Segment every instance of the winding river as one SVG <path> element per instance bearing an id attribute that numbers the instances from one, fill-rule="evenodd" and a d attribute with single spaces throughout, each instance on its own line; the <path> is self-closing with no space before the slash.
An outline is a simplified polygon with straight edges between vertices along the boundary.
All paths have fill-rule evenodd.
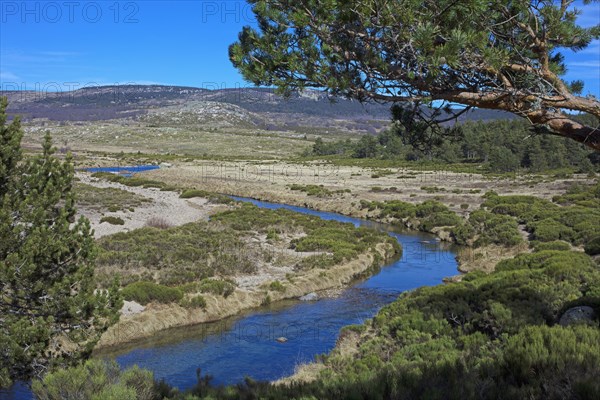
<path id="1" fill-rule="evenodd" d="M 242 381 L 247 375 L 257 380 L 275 380 L 293 373 L 297 365 L 312 361 L 316 355 L 329 352 L 335 345 L 340 330 L 343 326 L 359 323 L 373 316 L 381 307 L 394 301 L 401 292 L 423 286 L 440 284 L 443 278 L 457 274 L 457 264 L 452 246 L 438 242 L 433 235 L 399 232 L 393 226 L 300 207 L 264 202 L 246 198 L 233 197 L 237 200 L 251 202 L 257 206 L 271 209 L 282 208 L 326 219 L 352 223 L 356 226 L 367 226 L 386 231 L 400 242 L 403 248 L 402 258 L 391 262 L 374 275 L 356 283 L 335 296 L 322 298 L 315 301 L 283 301 L 263 308 L 251 310 L 241 315 L 213 323 L 168 330 L 151 338 L 133 343 L 116 351 L 100 353 L 100 357 L 114 358 L 124 368 L 135 364 L 153 371 L 156 378 L 161 379 L 183 390 L 192 387 L 196 382 L 196 370 L 201 367 L 203 374 L 213 375 L 213 384 L 232 384 Z M 22 386 L 20 390 L 13 390 L 11 398 L 16 399 L 30 398 Z M 278 337 L 288 338 L 285 343 L 277 342 Z"/>

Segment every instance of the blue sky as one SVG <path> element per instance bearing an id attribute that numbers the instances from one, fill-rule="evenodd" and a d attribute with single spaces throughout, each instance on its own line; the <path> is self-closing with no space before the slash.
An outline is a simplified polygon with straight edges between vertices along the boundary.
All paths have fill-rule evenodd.
<path id="1" fill-rule="evenodd" d="M 232 0 L 226 1 L 74 1 L 35 1 L 29 2 L 0 0 L 0 87 L 5 90 L 15 89 L 64 90 L 93 85 L 138 83 L 151 84 L 168 84 L 209 88 L 231 88 L 249 86 L 228 61 L 228 45 L 235 41 L 242 27 L 253 23 L 251 8 L 245 1 Z M 568 69 L 567 80 L 582 79 L 587 84 L 584 93 L 600 97 L 600 43 L 596 40 L 586 49 L 575 54 L 566 54 Z M 579 22 L 586 27 L 600 23 L 600 3 L 585 7 Z"/>

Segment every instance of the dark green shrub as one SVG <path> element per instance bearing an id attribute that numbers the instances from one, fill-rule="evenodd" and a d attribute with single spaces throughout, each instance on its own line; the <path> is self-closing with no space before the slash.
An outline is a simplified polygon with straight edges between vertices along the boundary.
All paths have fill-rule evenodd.
<path id="1" fill-rule="evenodd" d="M 575 232 L 570 228 L 553 219 L 548 218 L 541 221 L 529 224 L 528 226 L 533 232 L 533 239 L 545 242 L 550 241 L 563 240 L 571 242 L 575 236 Z"/>
<path id="2" fill-rule="evenodd" d="M 37 399 L 50 400 L 79 399 L 104 400 L 108 399 L 121 400 L 151 399 L 156 398 L 155 382 L 151 371 L 140 369 L 137 365 L 121 372 L 116 362 L 97 359 L 90 359 L 85 364 L 65 369 L 60 369 L 48 374 L 41 380 L 33 380 L 32 385 L 32 390 Z"/>
<path id="3" fill-rule="evenodd" d="M 205 309 L 207 304 L 206 305 L 206 301 L 202 295 L 197 295 L 190 297 L 186 297 L 180 300 L 180 302 L 179 302 L 182 307 L 191 309 L 194 308 L 200 308 Z"/>
<path id="4" fill-rule="evenodd" d="M 449 212 L 449 209 L 443 204 L 437 201 L 432 200 L 428 200 L 416 206 L 416 217 L 427 217 L 437 213 Z"/>
<path id="5" fill-rule="evenodd" d="M 323 185 L 305 185 L 293 184 L 289 186 L 291 190 L 298 191 L 306 192 L 308 196 L 325 197 L 330 197 L 333 193 L 329 190 L 323 187 Z"/>
<path id="6" fill-rule="evenodd" d="M 285 292 L 285 287 L 281 282 L 277 281 L 274 281 L 269 284 L 269 289 L 273 291 Z"/>
<path id="7" fill-rule="evenodd" d="M 562 241 L 552 241 L 550 242 L 536 242 L 533 245 L 534 250 L 537 251 L 551 250 L 568 251 L 571 249 L 571 245 L 569 243 Z"/>
<path id="8" fill-rule="evenodd" d="M 100 223 L 104 223 L 105 222 L 114 225 L 123 225 L 126 223 L 125 222 L 122 218 L 113 216 L 105 216 L 100 219 Z"/>
<path id="9" fill-rule="evenodd" d="M 121 290 L 121 294 L 125 300 L 134 301 L 144 305 L 154 301 L 161 303 L 169 303 L 176 302 L 182 299 L 183 295 L 182 291 L 179 289 L 165 286 L 151 282 L 134 282 Z"/>
<path id="10" fill-rule="evenodd" d="M 462 220 L 458 215 L 453 212 L 449 211 L 439 212 L 432 215 L 423 219 L 418 229 L 429 232 L 436 227 L 449 226 L 453 226 L 461 224 Z"/>
<path id="11" fill-rule="evenodd" d="M 279 235 L 278 234 L 275 230 L 272 229 L 267 232 L 266 239 L 270 241 L 276 241 L 279 239 Z"/>
<path id="12" fill-rule="evenodd" d="M 391 217 L 402 220 L 402 219 L 410 217 L 414 217 L 416 214 L 416 206 L 410 203 L 394 200 L 392 201 L 388 201 L 381 203 L 375 203 L 374 205 L 381 210 L 379 217 Z"/>
<path id="13" fill-rule="evenodd" d="M 235 290 L 236 285 L 231 282 L 223 280 L 217 279 L 203 279 L 197 286 L 198 290 L 205 293 L 210 293 L 227 297 L 232 294 Z"/>
<path id="14" fill-rule="evenodd" d="M 476 233 L 476 230 L 471 223 L 466 222 L 455 226 L 452 230 L 452 235 L 453 239 L 457 244 L 462 245 L 466 245 L 469 240 L 473 239 Z"/>
<path id="15" fill-rule="evenodd" d="M 228 196 L 202 190 L 192 189 L 187 189 L 180 194 L 180 198 L 185 199 L 200 197 L 208 199 L 212 203 L 217 203 L 228 204 L 234 201 Z"/>

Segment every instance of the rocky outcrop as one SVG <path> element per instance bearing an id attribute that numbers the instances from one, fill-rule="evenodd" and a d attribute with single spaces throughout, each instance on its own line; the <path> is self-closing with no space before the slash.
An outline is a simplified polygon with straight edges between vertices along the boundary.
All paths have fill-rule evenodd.
<path id="1" fill-rule="evenodd" d="M 568 309 L 564 312 L 560 318 L 559 323 L 562 326 L 568 326 L 578 324 L 584 324 L 589 325 L 598 326 L 598 322 L 596 314 L 593 308 L 588 306 L 579 306 Z"/>

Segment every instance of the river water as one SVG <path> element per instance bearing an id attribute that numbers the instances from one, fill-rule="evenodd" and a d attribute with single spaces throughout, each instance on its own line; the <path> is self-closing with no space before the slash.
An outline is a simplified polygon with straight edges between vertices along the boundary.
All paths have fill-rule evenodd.
<path id="1" fill-rule="evenodd" d="M 242 381 L 247 375 L 257 380 L 273 380 L 292 374 L 297 365 L 312 361 L 317 355 L 329 352 L 335 345 L 340 330 L 343 326 L 359 323 L 374 316 L 381 307 L 394 301 L 401 292 L 420 287 L 440 284 L 443 278 L 457 274 L 457 265 L 452 245 L 438 242 L 433 235 L 399 232 L 393 226 L 349 217 L 334 213 L 322 212 L 300 207 L 264 202 L 245 198 L 233 197 L 240 201 L 249 201 L 260 207 L 273 209 L 286 208 L 296 212 L 313 215 L 326 219 L 352 223 L 356 226 L 367 226 L 386 231 L 400 242 L 403 248 L 403 257 L 386 265 L 376 274 L 358 282 L 334 296 L 307 302 L 291 300 L 248 311 L 241 315 L 213 323 L 169 330 L 111 352 L 103 352 L 97 356 L 116 359 L 122 367 L 138 365 L 154 372 L 155 377 L 184 390 L 196 384 L 196 371 L 200 367 L 203 374 L 213 375 L 213 384 L 232 384 Z M 6 398 L 21 399 L 31 398 L 28 391 L 21 384 Z M 284 344 L 276 341 L 281 336 L 288 340 Z"/>

